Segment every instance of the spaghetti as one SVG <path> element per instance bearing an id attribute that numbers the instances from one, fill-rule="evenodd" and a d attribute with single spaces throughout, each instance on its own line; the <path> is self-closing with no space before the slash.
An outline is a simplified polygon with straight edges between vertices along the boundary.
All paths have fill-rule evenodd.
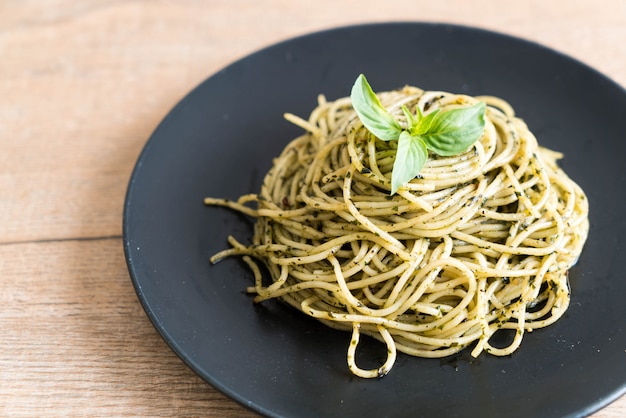
<path id="1" fill-rule="evenodd" d="M 470 346 L 472 357 L 484 351 L 502 357 L 517 349 L 525 332 L 551 325 L 563 315 L 569 304 L 568 269 L 577 262 L 588 233 L 588 203 L 583 191 L 556 165 L 561 154 L 539 146 L 536 139 L 506 101 L 491 96 L 477 97 L 407 87 L 378 94 L 380 101 L 401 124 L 406 123 L 401 107 L 419 108 L 424 113 L 482 101 L 487 104 L 483 137 L 459 155 L 448 157 L 431 155 L 418 176 L 390 196 L 391 174 L 397 143 L 380 141 L 362 126 L 348 97 L 328 102 L 322 95 L 307 121 L 288 113 L 285 118 L 307 131 L 287 145 L 268 172 L 259 193 L 242 196 L 238 201 L 207 198 L 205 204 L 225 206 L 256 218 L 252 243 L 246 245 L 229 236 L 230 247 L 212 257 L 212 263 L 233 255 L 241 255 L 254 272 L 255 284 L 249 288 L 257 302 L 277 298 L 333 328 L 352 331 L 346 359 L 351 373 L 366 378 L 383 376 L 392 368 L 398 351 L 421 357 L 446 357 Z M 379 368 L 365 369 L 358 366 L 354 356 L 362 334 L 374 337 L 387 345 L 387 358 Z M 496 345 L 491 337 L 500 329 L 513 330 L 504 347 Z M 266 266 L 272 281 L 263 278 L 258 261 Z"/>

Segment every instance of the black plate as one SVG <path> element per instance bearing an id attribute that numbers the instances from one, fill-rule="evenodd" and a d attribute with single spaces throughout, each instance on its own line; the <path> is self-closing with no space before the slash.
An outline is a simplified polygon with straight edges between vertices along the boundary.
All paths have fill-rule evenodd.
<path id="1" fill-rule="evenodd" d="M 175 352 L 205 380 L 240 403 L 268 416 L 371 416 L 555 417 L 587 415 L 623 394 L 626 388 L 626 282 L 621 263 L 626 257 L 626 219 L 623 215 L 626 187 L 624 123 L 626 91 L 602 75 L 575 60 L 534 43 L 478 29 L 441 24 L 395 23 L 340 28 L 289 40 L 246 57 L 209 78 L 184 98 L 159 125 L 143 150 L 130 181 L 124 212 L 124 241 L 129 270 L 140 301 L 157 329 Z M 224 209 L 203 207 L 204 196 L 235 198 L 244 193 L 256 192 L 275 155 L 302 130 L 282 120 L 284 111 L 308 116 L 320 92 L 333 99 L 347 95 L 357 75 L 363 71 L 379 92 L 409 83 L 431 90 L 497 95 L 509 101 L 543 144 L 566 153 L 561 165 L 587 191 L 591 209 L 591 235 L 578 265 L 571 271 L 572 303 L 566 315 L 555 325 L 526 335 L 520 349 L 509 357 L 499 358 L 483 355 L 474 361 L 465 353 L 445 361 L 400 356 L 390 374 L 379 380 L 364 380 L 351 376 L 345 363 L 349 334 L 329 329 L 273 300 L 256 307 L 243 289 L 251 282 L 251 274 L 241 261 L 233 258 L 211 267 L 207 258 L 225 247 L 228 233 L 247 240 L 251 233 L 251 221 Z M 377 355 L 378 347 L 374 344 L 363 349 L 364 358 Z"/>

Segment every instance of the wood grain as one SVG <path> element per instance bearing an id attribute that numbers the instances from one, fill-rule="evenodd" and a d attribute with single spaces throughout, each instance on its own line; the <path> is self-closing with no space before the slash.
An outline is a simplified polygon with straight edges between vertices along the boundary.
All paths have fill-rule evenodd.
<path id="1" fill-rule="evenodd" d="M 481 27 L 537 41 L 589 64 L 624 86 L 626 77 L 626 1 L 532 1 L 504 3 L 498 0 L 458 1 L 403 1 L 375 2 L 318 0 L 314 2 L 278 0 L 144 1 L 55 1 L 33 2 L 5 0 L 0 2 L 0 270 L 0 327 L 3 337 L 0 347 L 0 416 L 256 416 L 203 382 L 176 357 L 154 330 L 137 300 L 125 266 L 121 238 L 122 208 L 128 179 L 144 143 L 171 107 L 185 94 L 205 78 L 236 59 L 272 43 L 309 32 L 347 24 L 405 20 L 448 22 Z M 593 415 L 597 417 L 626 417 L 626 398 L 622 398 Z"/>
<path id="2" fill-rule="evenodd" d="M 0 374 L 0 411 L 2 416 L 127 416 L 131 415 L 152 416 L 164 415 L 197 416 L 245 416 L 251 414 L 212 389 L 185 366 L 169 349 L 150 324 L 135 296 L 126 272 L 120 238 L 41 242 L 0 246 L 2 260 L 14 260 L 2 268 L 3 274 L 15 279 L 9 292 L 3 289 L 1 301 L 5 308 L 0 318 L 3 334 Z"/>

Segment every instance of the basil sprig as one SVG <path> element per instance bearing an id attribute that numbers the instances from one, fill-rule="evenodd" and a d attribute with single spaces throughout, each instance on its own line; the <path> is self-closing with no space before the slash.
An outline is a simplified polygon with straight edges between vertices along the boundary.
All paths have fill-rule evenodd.
<path id="1" fill-rule="evenodd" d="M 446 110 L 437 109 L 424 116 L 418 106 L 415 116 L 405 105 L 402 109 L 407 122 L 407 129 L 403 128 L 388 111 L 384 108 L 363 74 L 361 74 L 354 83 L 351 93 L 352 104 L 360 120 L 367 129 L 378 138 L 384 141 L 398 140 L 398 144 L 392 172 L 391 194 L 395 194 L 400 187 L 416 177 L 428 158 L 429 151 L 442 156 L 450 156 L 459 154 L 480 138 L 483 133 L 485 122 L 485 103 L 480 102 L 471 106 Z"/>

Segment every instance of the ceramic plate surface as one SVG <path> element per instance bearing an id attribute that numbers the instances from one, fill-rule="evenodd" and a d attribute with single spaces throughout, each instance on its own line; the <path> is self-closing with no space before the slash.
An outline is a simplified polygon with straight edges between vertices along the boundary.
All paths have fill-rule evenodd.
<path id="1" fill-rule="evenodd" d="M 124 211 L 124 243 L 130 274 L 139 298 L 154 325 L 174 351 L 206 381 L 235 400 L 264 415 L 291 417 L 437 416 L 454 417 L 555 417 L 588 415 L 626 392 L 626 281 L 621 263 L 626 259 L 626 186 L 624 124 L 626 97 L 624 89 L 584 64 L 534 43 L 479 29 L 441 24 L 395 23 L 338 28 L 289 40 L 245 57 L 207 79 L 178 103 L 147 142 L 130 180 Z M 274 300 L 255 306 L 244 290 L 253 277 L 241 260 L 231 259 L 210 266 L 209 256 L 226 247 L 229 233 L 246 242 L 252 234 L 252 221 L 227 210 L 203 206 L 204 196 L 235 198 L 257 190 L 275 155 L 302 130 L 282 119 L 286 111 L 307 117 L 321 92 L 331 99 L 347 96 L 358 73 L 364 73 L 378 92 L 411 84 L 429 90 L 441 90 L 474 95 L 493 94 L 508 100 L 537 136 L 541 144 L 565 153 L 561 166 L 587 192 L 590 203 L 590 236 L 579 262 L 570 273 L 572 300 L 567 314 L 553 326 L 526 334 L 520 349 L 509 357 L 500 358 L 483 355 L 474 360 L 465 352 L 445 360 L 415 358 L 400 354 L 394 369 L 383 379 L 365 380 L 351 376 L 345 361 L 350 334 L 330 329 Z M 380 356 L 379 345 L 366 343 L 360 353 L 364 359 Z"/>

